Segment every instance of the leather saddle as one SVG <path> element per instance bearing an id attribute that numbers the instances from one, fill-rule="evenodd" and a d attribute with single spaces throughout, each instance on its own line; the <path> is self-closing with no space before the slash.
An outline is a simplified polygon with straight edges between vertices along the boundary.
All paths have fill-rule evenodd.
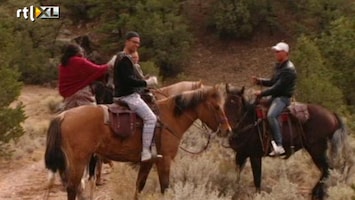
<path id="1" fill-rule="evenodd" d="M 296 102 L 292 102 L 291 105 L 290 105 L 283 110 L 279 117 L 279 122 L 283 123 L 288 121 L 291 115 L 297 119 L 302 123 L 304 123 L 310 118 L 310 114 L 309 114 L 307 105 L 302 103 Z M 258 119 L 266 119 L 267 114 L 269 107 L 270 109 L 271 101 L 267 100 L 261 100 L 257 106 L 256 107 L 256 111 Z"/>
<path id="2" fill-rule="evenodd" d="M 130 110 L 128 106 L 125 102 L 118 100 L 114 100 L 114 103 L 112 104 L 107 105 L 108 109 L 108 123 L 113 132 L 117 135 L 122 138 L 127 138 L 133 136 L 138 128 L 142 128 L 143 126 L 143 121 L 135 112 Z M 145 91 L 145 92 L 141 94 L 142 99 L 145 101 L 155 114 L 157 114 L 158 110 L 155 103 L 153 95 L 148 91 Z"/>
<path id="3" fill-rule="evenodd" d="M 118 102 L 111 104 L 107 105 L 108 107 L 109 121 L 109 125 L 113 132 L 117 135 L 122 138 L 127 138 L 133 135 L 138 127 L 143 127 L 143 122 L 141 118 L 137 116 L 135 112 L 131 111 L 128 107 L 124 102 Z"/>
<path id="4" fill-rule="evenodd" d="M 301 124 L 306 123 L 310 116 L 309 114 L 307 105 L 297 102 L 292 102 L 290 106 L 286 107 L 282 112 L 279 117 L 279 121 L 281 126 L 281 129 L 283 129 L 283 124 L 288 125 L 288 130 L 286 131 L 282 131 L 282 134 L 286 134 L 285 133 L 292 134 L 291 125 L 293 120 L 291 120 L 291 116 L 297 119 Z M 261 101 L 256 107 L 256 114 L 259 122 L 263 123 L 262 124 L 261 132 L 259 133 L 261 137 L 262 146 L 264 154 L 264 155 L 268 155 L 268 154 L 271 150 L 271 143 L 272 137 L 270 133 L 271 129 L 265 124 L 268 124 L 267 119 L 267 113 L 271 103 L 270 101 Z M 286 158 L 290 156 L 292 153 L 292 151 L 286 154 Z M 292 139 L 292 135 L 290 137 L 291 141 Z"/>

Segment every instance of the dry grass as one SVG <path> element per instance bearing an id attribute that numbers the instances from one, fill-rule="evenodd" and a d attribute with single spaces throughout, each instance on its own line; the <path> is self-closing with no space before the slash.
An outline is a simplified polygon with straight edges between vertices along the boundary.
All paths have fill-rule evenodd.
<path id="1" fill-rule="evenodd" d="M 302 151 L 296 152 L 292 157 L 287 160 L 276 158 L 263 158 L 262 192 L 257 194 L 253 185 L 251 168 L 248 162 L 241 175 L 240 185 L 237 184 L 234 160 L 234 152 L 230 149 L 223 148 L 215 139 L 208 150 L 201 154 L 193 155 L 180 150 L 171 169 L 171 186 L 165 194 L 161 195 L 159 191 L 159 184 L 155 169 L 150 175 L 145 188 L 139 199 L 158 200 L 172 199 L 177 200 L 199 200 L 203 199 L 210 200 L 238 199 L 249 200 L 268 200 L 272 199 L 279 200 L 303 200 L 310 199 L 311 190 L 318 180 L 320 173 L 306 152 Z M 354 183 L 355 173 L 351 173 L 347 180 L 339 171 L 332 170 L 331 175 L 328 181 L 328 199 L 337 200 L 354 200 L 355 196 L 355 190 L 351 188 Z M 130 199 L 134 196 L 126 194 L 122 188 L 127 188 L 131 191 L 135 191 L 135 179 L 138 171 L 131 169 L 125 164 L 117 176 L 126 181 L 118 183 L 115 193 L 120 194 L 118 198 Z M 182 146 L 192 149 L 197 149 L 201 148 L 200 143 L 205 145 L 205 139 L 201 139 L 201 130 L 195 127 L 185 135 L 185 139 L 190 141 L 183 141 Z M 197 144 L 198 147 L 188 146 L 190 144 Z M 352 139 L 352 148 L 354 148 L 354 140 Z"/>
<path id="2" fill-rule="evenodd" d="M 310 193 L 320 174 L 308 155 L 304 150 L 296 153 L 288 160 L 263 158 L 262 193 L 256 194 L 253 182 L 251 168 L 248 161 L 241 175 L 239 185 L 236 181 L 237 177 L 234 161 L 234 152 L 230 149 L 223 148 L 221 144 L 227 142 L 213 137 L 212 142 L 208 149 L 201 154 L 194 155 L 180 150 L 171 168 L 171 186 L 164 195 L 160 195 L 160 187 L 155 167 L 149 176 L 145 188 L 138 198 L 144 200 L 225 200 L 237 200 L 241 199 L 246 200 L 289 200 L 294 199 L 301 200 L 310 199 Z M 37 100 L 32 96 L 24 96 L 30 103 L 26 103 L 26 112 L 30 117 L 24 124 L 26 133 L 13 147 L 15 160 L 26 160 L 22 164 L 30 164 L 43 158 L 45 138 L 45 133 L 49 120 L 53 114 L 51 109 L 56 103 L 61 101 L 53 89 L 50 91 L 46 91 L 45 95 L 38 94 Z M 125 163 L 116 163 L 113 170 L 107 177 L 107 184 L 99 187 L 96 193 L 96 200 L 121 199 L 133 199 L 137 174 L 137 169 Z M 350 169 L 348 178 L 344 176 L 339 171 L 333 170 L 328 181 L 328 199 L 335 200 L 355 200 L 355 167 Z M 197 151 L 203 148 L 207 141 L 205 130 L 200 128 L 200 123 L 196 122 L 194 126 L 187 131 L 181 145 L 192 151 Z M 355 140 L 351 138 L 351 158 L 354 159 Z M 30 95 L 37 91 L 38 87 L 32 88 L 26 87 Z"/>

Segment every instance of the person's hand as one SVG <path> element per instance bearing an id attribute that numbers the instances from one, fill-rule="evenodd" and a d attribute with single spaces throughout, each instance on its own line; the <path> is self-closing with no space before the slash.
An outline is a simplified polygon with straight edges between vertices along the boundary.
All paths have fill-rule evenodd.
<path id="1" fill-rule="evenodd" d="M 258 78 L 255 76 L 250 77 L 252 78 L 252 82 L 255 86 L 258 82 Z"/>
<path id="2" fill-rule="evenodd" d="M 256 90 L 254 93 L 254 94 L 256 97 L 260 97 L 261 95 L 261 90 Z"/>
<path id="3" fill-rule="evenodd" d="M 152 76 L 150 77 L 149 77 L 146 81 L 148 87 L 152 87 L 157 85 L 158 84 L 157 77 L 153 76 Z"/>
<path id="4" fill-rule="evenodd" d="M 116 55 L 112 57 L 110 61 L 107 62 L 107 65 L 110 67 L 108 68 L 113 68 L 114 66 L 115 61 L 117 57 Z"/>

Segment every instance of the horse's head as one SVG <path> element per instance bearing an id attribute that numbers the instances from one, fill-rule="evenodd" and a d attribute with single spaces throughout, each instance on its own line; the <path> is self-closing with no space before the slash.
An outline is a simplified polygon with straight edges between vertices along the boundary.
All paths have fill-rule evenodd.
<path id="1" fill-rule="evenodd" d="M 226 97 L 226 92 L 225 88 L 220 85 L 216 85 L 212 87 L 205 86 L 206 95 L 206 99 L 203 104 L 200 105 L 204 107 L 202 108 L 198 114 L 199 119 L 203 122 L 210 128 L 214 131 L 218 131 L 217 135 L 222 136 L 226 136 L 231 132 L 231 128 L 230 126 L 224 110 L 225 99 Z"/>
<path id="2" fill-rule="evenodd" d="M 244 96 L 244 92 L 245 88 L 243 86 L 241 89 L 237 88 L 236 87 L 229 84 L 226 85 L 227 95 L 226 100 L 224 105 L 225 113 L 228 119 L 229 124 L 231 125 L 232 129 L 234 129 L 237 127 L 240 120 L 241 119 L 244 112 L 245 100 Z"/>

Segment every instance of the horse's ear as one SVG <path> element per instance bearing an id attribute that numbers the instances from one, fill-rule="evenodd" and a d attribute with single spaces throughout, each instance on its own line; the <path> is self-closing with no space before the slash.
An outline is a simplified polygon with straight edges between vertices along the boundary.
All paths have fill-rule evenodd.
<path id="1" fill-rule="evenodd" d="M 240 94 L 243 95 L 245 90 L 245 86 L 244 85 L 240 91 Z"/>

